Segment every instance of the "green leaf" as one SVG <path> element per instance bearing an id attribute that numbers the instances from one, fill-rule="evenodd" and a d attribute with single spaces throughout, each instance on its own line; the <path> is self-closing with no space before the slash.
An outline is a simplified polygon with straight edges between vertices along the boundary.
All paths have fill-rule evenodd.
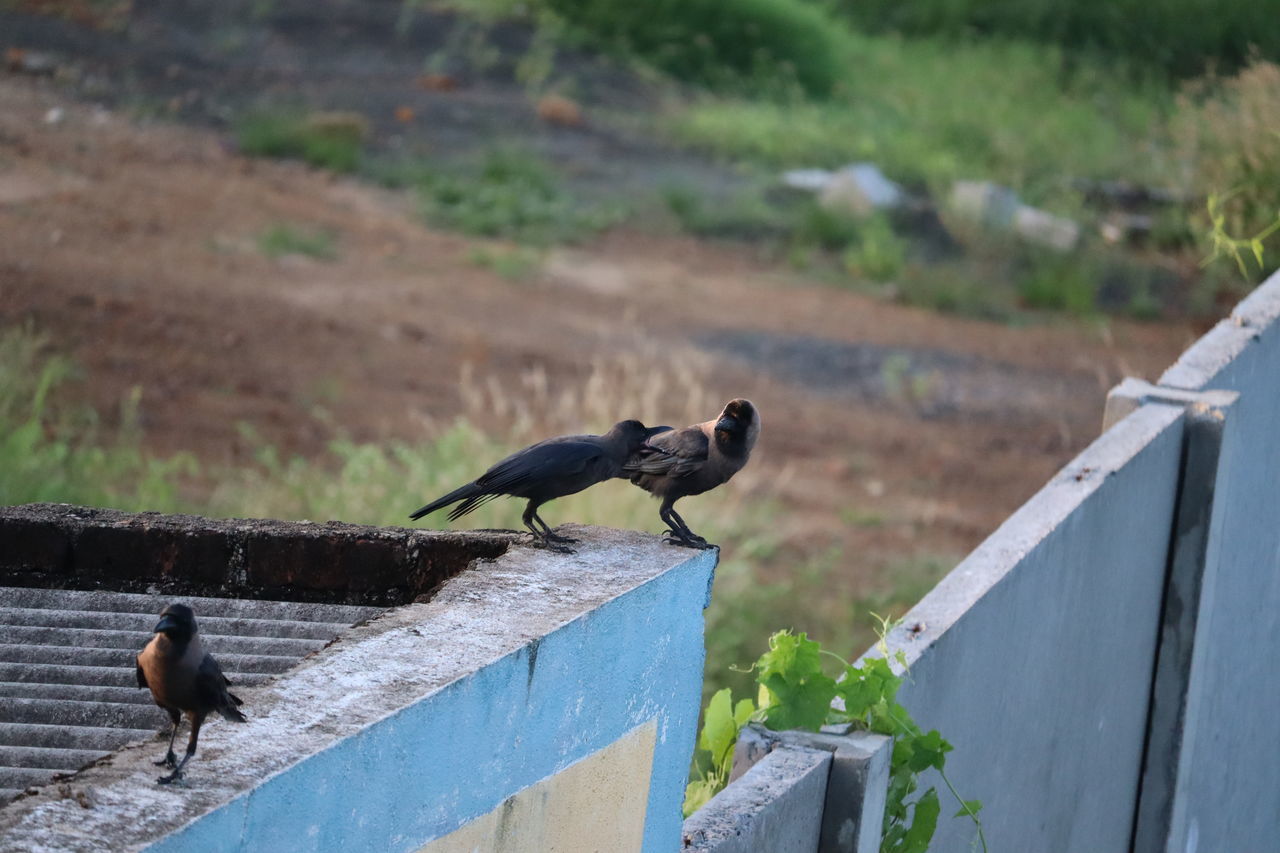
<path id="1" fill-rule="evenodd" d="M 708 802 L 717 792 L 718 787 L 713 779 L 703 778 L 688 783 L 683 806 L 683 815 L 687 818 Z"/>
<path id="2" fill-rule="evenodd" d="M 914 805 L 911 826 L 907 831 L 902 849 L 904 853 L 926 853 L 935 831 L 940 810 L 940 804 L 935 788 L 929 788 Z"/>
<path id="3" fill-rule="evenodd" d="M 782 730 L 795 728 L 815 731 L 824 725 L 831 710 L 831 703 L 836 693 L 836 682 L 829 677 L 820 673 L 795 684 L 780 675 L 772 676 L 764 682 L 770 693 L 773 701 L 764 711 L 766 725 L 773 729 Z"/>
<path id="4" fill-rule="evenodd" d="M 962 800 L 962 808 L 956 812 L 953 817 L 957 818 L 966 816 L 971 817 L 975 817 L 982 810 L 982 803 L 980 799 Z"/>
<path id="5" fill-rule="evenodd" d="M 929 768 L 943 769 L 945 762 L 945 754 L 954 748 L 941 737 L 936 729 L 916 737 L 912 741 L 912 754 L 908 762 L 908 767 L 915 772 L 920 772 Z"/>
<path id="6" fill-rule="evenodd" d="M 714 694 L 708 705 L 705 713 L 702 731 L 699 740 L 699 747 L 710 754 L 715 768 L 719 769 L 725 762 L 736 741 L 740 726 L 736 722 L 731 703 L 731 688 L 724 688 Z"/>
<path id="7" fill-rule="evenodd" d="M 821 674 L 820 659 L 820 644 L 807 638 L 806 633 L 793 634 L 789 631 L 783 630 L 771 635 L 769 642 L 770 650 L 761 656 L 756 665 L 762 683 L 772 675 L 783 675 L 790 681 L 799 682 L 812 675 Z"/>
<path id="8" fill-rule="evenodd" d="M 735 725 L 739 730 L 750 721 L 751 716 L 755 713 L 755 705 L 750 698 L 744 698 L 738 702 L 734 709 L 733 718 Z"/>

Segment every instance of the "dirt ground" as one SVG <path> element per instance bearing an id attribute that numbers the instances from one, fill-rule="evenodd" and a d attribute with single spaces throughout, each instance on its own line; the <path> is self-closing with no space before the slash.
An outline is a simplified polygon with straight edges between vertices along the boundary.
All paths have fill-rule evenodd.
<path id="1" fill-rule="evenodd" d="M 92 104 L 73 101 L 52 81 L 0 75 L 0 327 L 31 321 L 84 367 L 93 404 L 109 412 L 133 386 L 141 386 L 144 435 L 158 454 L 190 449 L 209 462 L 237 461 L 248 452 L 236 425 L 249 421 L 266 438 L 291 450 L 319 454 L 336 426 L 360 440 L 420 439 L 429 425 L 468 411 L 463 365 L 514 390 L 528 370 L 542 370 L 551 389 L 581 384 L 595 361 L 625 364 L 638 376 L 689 360 L 708 400 L 750 396 L 764 413 L 764 435 L 743 487 L 791 507 L 784 538 L 808 550 L 840 544 L 859 566 L 885 566 L 901 555 L 963 555 L 1097 433 L 1106 390 L 1126 374 L 1154 379 L 1194 337 L 1190 327 L 1109 321 L 1104 325 L 1055 323 L 1019 328 L 941 316 L 814 283 L 754 261 L 738 248 L 618 229 L 583 249 L 556 251 L 538 276 L 509 280 L 473 261 L 479 241 L 429 229 L 413 215 L 409 198 L 291 164 L 242 159 L 211 131 L 135 121 Z M 326 229 L 337 235 L 338 259 L 268 258 L 256 247 L 259 234 L 278 222 Z M 653 410 L 616 413 L 667 422 L 683 412 L 690 389 L 674 386 Z M 332 413 L 332 425 L 313 416 L 318 403 Z M 406 502 L 422 496 L 407 482 Z"/>

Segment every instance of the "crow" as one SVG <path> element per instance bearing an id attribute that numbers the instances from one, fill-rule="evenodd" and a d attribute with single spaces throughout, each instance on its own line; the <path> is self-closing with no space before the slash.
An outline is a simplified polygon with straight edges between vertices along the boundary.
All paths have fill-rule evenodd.
<path id="1" fill-rule="evenodd" d="M 162 785 L 182 778 L 183 768 L 196 752 L 200 728 L 208 715 L 215 711 L 229 721 L 245 723 L 247 718 L 237 709 L 243 702 L 226 689 L 230 683 L 213 657 L 203 650 L 193 611 L 185 605 L 174 603 L 166 607 L 160 615 L 160 620 L 153 630 L 154 636 L 136 657 L 136 675 L 139 688 L 149 688 L 156 704 L 167 712 L 173 725 L 167 754 L 156 766 L 172 768 L 172 773 L 157 780 Z M 184 759 L 178 764 L 173 747 L 183 713 L 189 719 L 191 730 Z"/>
<path id="2" fill-rule="evenodd" d="M 669 527 L 664 541 L 686 547 L 703 548 L 711 547 L 704 538 L 693 533 L 674 508 L 674 503 L 682 497 L 701 494 L 727 481 L 746 464 L 761 429 L 759 413 L 752 403 L 744 399 L 734 399 L 727 404 L 718 419 L 655 435 L 624 467 L 624 474 L 629 475 L 631 482 L 661 500 L 659 516 Z"/>
<path id="3" fill-rule="evenodd" d="M 554 547 L 552 543 L 567 543 L 575 540 L 555 534 L 537 512 L 541 505 L 553 499 L 573 494 L 611 478 L 624 476 L 623 467 L 644 445 L 649 437 L 672 428 L 665 426 L 647 428 L 637 420 L 625 420 L 616 424 L 604 435 L 574 435 L 552 438 L 527 447 L 498 462 L 477 479 L 422 507 L 409 517 L 415 520 L 444 507 L 457 503 L 447 517 L 454 521 L 492 499 L 504 495 L 529 500 L 521 520 L 542 547 Z"/>

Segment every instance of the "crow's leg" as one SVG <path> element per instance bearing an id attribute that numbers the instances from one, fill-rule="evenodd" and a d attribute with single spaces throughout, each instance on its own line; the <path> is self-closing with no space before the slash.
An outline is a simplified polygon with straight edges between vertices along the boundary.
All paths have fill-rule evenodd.
<path id="1" fill-rule="evenodd" d="M 579 540 L 555 533 L 551 527 L 535 512 L 533 518 L 543 527 L 545 539 L 549 542 L 567 544 L 575 543 Z"/>
<path id="2" fill-rule="evenodd" d="M 694 533 L 674 509 L 672 505 L 674 501 L 664 501 L 659 511 L 663 521 L 669 525 L 671 529 L 665 532 L 664 542 L 681 546 L 702 549 L 711 547 L 704 538 Z"/>
<path id="3" fill-rule="evenodd" d="M 540 547 L 565 553 L 572 553 L 571 549 L 555 543 L 575 541 L 554 534 L 546 523 L 537 514 L 538 502 L 530 500 L 522 518 L 525 525 L 530 531 L 533 537 L 533 543 L 535 547 Z"/>
<path id="4" fill-rule="evenodd" d="M 184 757 L 177 765 L 171 774 L 157 778 L 158 784 L 169 784 L 184 777 L 182 770 L 196 752 L 199 732 L 205 718 L 206 713 L 197 713 L 190 716 L 191 732 Z"/>
<path id="5" fill-rule="evenodd" d="M 164 708 L 171 720 L 172 726 L 171 731 L 171 735 L 166 756 L 160 761 L 152 762 L 157 766 L 172 768 L 176 766 L 177 761 L 176 756 L 173 750 L 173 744 L 176 738 L 181 718 L 180 712 L 175 709 L 168 708 Z"/>

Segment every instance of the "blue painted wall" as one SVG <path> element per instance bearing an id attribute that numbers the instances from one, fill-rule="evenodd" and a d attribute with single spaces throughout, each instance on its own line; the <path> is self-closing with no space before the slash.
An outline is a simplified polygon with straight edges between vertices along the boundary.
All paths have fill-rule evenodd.
<path id="1" fill-rule="evenodd" d="M 261 785 L 147 849 L 152 853 L 190 853 L 194 851 L 410 851 L 492 810 L 512 794 L 609 745 L 645 721 L 657 718 L 657 736 L 644 833 L 644 851 L 667 853 L 679 849 L 683 793 L 696 733 L 704 659 L 703 616 L 716 557 L 712 552 L 690 553 L 689 560 L 521 649 L 270 778 Z"/>

